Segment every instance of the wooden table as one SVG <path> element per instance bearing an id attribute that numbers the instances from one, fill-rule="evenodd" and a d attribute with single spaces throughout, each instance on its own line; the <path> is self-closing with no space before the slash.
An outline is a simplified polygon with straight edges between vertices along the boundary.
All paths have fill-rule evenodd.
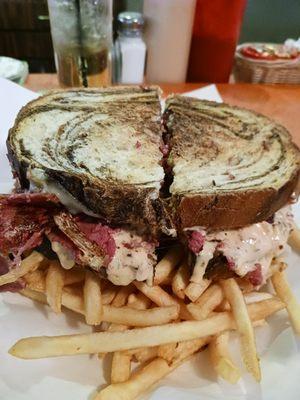
<path id="1" fill-rule="evenodd" d="M 300 146 L 300 85 L 273 85 L 251 84 L 218 84 L 217 87 L 224 101 L 229 103 L 251 109 L 262 113 L 273 118 L 278 122 L 284 125 L 291 133 L 296 143 Z M 30 89 L 36 91 L 59 88 L 56 74 L 31 74 L 28 79 L 25 86 Z M 160 84 L 165 94 L 186 92 L 204 86 L 204 84 L 185 83 L 183 84 Z"/>

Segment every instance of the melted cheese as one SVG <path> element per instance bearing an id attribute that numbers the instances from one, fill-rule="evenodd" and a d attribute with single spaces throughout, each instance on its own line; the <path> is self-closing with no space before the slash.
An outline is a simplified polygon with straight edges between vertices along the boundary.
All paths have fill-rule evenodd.
<path id="1" fill-rule="evenodd" d="M 83 213 L 90 216 L 94 217 L 98 217 L 100 216 L 94 213 L 80 202 L 74 197 L 65 189 L 61 185 L 46 177 L 43 170 L 36 168 L 28 171 L 27 176 L 30 182 L 30 190 L 34 190 L 41 187 L 43 192 L 50 193 L 56 195 L 60 201 L 67 209 L 71 214 L 76 214 Z"/>
<path id="2" fill-rule="evenodd" d="M 70 269 L 75 266 L 75 260 L 73 254 L 72 256 L 72 252 L 67 249 L 63 245 L 56 241 L 52 241 L 51 244 L 52 249 L 57 255 L 59 259 L 61 266 L 65 269 Z"/>
<path id="3" fill-rule="evenodd" d="M 191 280 L 194 282 L 201 282 L 204 273 L 208 263 L 213 257 L 216 250 L 225 256 L 233 264 L 232 269 L 240 276 L 244 276 L 249 272 L 255 270 L 257 263 L 261 264 L 263 280 L 263 284 L 270 275 L 270 265 L 273 258 L 281 255 L 285 250 L 287 246 L 287 242 L 290 232 L 293 227 L 293 217 L 290 206 L 287 206 L 275 213 L 273 223 L 269 223 L 265 221 L 248 226 L 240 229 L 214 232 L 208 233 L 200 227 L 194 227 L 186 229 L 200 231 L 205 238 L 205 242 L 203 248 L 197 256 L 195 267 Z"/>
<path id="4" fill-rule="evenodd" d="M 116 285 L 127 285 L 134 280 L 142 281 L 147 280 L 151 280 L 153 276 L 153 266 L 155 259 L 154 250 L 155 248 L 153 244 L 143 241 L 139 236 L 124 230 L 120 230 L 113 234 L 116 245 L 116 253 L 106 269 L 108 279 Z"/>

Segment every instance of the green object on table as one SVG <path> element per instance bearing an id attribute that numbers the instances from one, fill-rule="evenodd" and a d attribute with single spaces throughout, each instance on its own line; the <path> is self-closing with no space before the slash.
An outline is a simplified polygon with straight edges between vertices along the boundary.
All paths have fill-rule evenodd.
<path id="1" fill-rule="evenodd" d="M 299 22 L 300 8 L 300 0 L 248 0 L 246 9 L 243 21 L 239 43 L 250 42 L 264 42 L 283 43 L 288 38 L 292 38 L 297 39 L 300 35 L 300 26 Z"/>
<path id="2" fill-rule="evenodd" d="M 8 57 L 0 57 L 0 77 L 2 77 L 12 81 L 18 84 L 23 85 L 28 75 L 28 66 L 27 62 L 15 59 Z"/>

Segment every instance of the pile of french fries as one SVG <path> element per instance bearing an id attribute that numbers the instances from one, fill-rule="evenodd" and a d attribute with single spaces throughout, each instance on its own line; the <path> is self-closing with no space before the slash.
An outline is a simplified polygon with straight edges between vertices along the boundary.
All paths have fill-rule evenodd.
<path id="1" fill-rule="evenodd" d="M 156 266 L 152 287 L 143 282 L 135 282 L 125 287 L 118 287 L 105 280 L 101 280 L 97 274 L 92 271 L 76 267 L 69 270 L 63 269 L 58 261 L 47 260 L 42 254 L 34 251 L 22 261 L 20 267 L 0 277 L 0 285 L 13 282 L 21 277 L 26 283 L 25 289 L 21 290 L 21 294 L 32 299 L 49 305 L 58 314 L 64 307 L 84 316 L 87 324 L 96 327 L 92 333 L 51 337 L 32 337 L 21 339 L 9 350 L 10 354 L 20 358 L 30 359 L 81 354 L 97 354 L 100 359 L 112 352 L 111 381 L 107 386 L 95 395 L 95 400 L 128 400 L 135 399 L 193 355 L 207 346 L 209 351 L 212 364 L 218 375 L 230 383 L 236 383 L 241 377 L 241 371 L 231 357 L 228 344 L 231 331 L 238 331 L 244 365 L 258 382 L 262 378 L 255 342 L 254 327 L 266 324 L 266 318 L 283 308 L 287 309 L 294 331 L 300 335 L 300 307 L 290 289 L 286 279 L 284 271 L 286 264 L 279 260 L 274 259 L 272 264 L 273 274 L 271 280 L 276 294 L 254 291 L 252 286 L 242 279 L 230 279 L 213 282 L 204 279 L 202 284 L 191 284 L 182 249 L 173 247 Z"/>

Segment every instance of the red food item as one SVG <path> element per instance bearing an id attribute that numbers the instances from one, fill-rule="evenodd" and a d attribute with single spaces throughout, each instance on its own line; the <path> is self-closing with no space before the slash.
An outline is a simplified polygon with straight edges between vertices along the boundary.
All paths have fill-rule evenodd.
<path id="1" fill-rule="evenodd" d="M 14 205 L 10 205 L 5 199 L 3 202 L 1 198 L 0 205 L 0 251 L 3 256 L 7 256 L 11 253 L 18 259 L 24 251 L 38 246 L 42 240 L 42 235 L 51 217 L 47 209 L 39 207 L 35 207 L 30 205 L 22 205 L 22 207 Z"/>
<path id="2" fill-rule="evenodd" d="M 40 206 L 44 208 L 50 206 L 50 207 L 55 206 L 59 204 L 59 200 L 57 196 L 53 194 L 40 192 L 25 192 L 23 193 L 14 193 L 10 195 L 4 196 L 0 199 L 1 204 L 18 205 L 29 204 L 33 206 Z"/>
<path id="3" fill-rule="evenodd" d="M 81 220 L 79 216 L 75 220 L 79 228 L 90 241 L 96 243 L 105 253 L 109 258 L 109 263 L 114 255 L 116 251 L 116 244 L 113 235 L 114 230 L 107 226 L 100 223 L 88 222 Z"/>
<path id="4" fill-rule="evenodd" d="M 260 286 L 263 280 L 261 264 L 257 263 L 255 265 L 256 268 L 252 271 L 247 273 L 246 276 L 249 281 L 255 286 Z"/>
<path id="5" fill-rule="evenodd" d="M 0 255 L 0 275 L 3 275 L 7 273 L 8 271 L 9 273 L 9 268 L 10 260 Z"/>
<path id="6" fill-rule="evenodd" d="M 196 231 L 192 231 L 189 236 L 188 245 L 189 249 L 195 254 L 199 254 L 203 247 L 205 240 L 205 236 L 200 232 Z"/>
<path id="7" fill-rule="evenodd" d="M 40 193 L 33 193 L 28 192 L 24 193 L 8 195 L 0 197 L 0 251 L 1 255 L 0 266 L 0 274 L 6 273 L 13 266 L 17 266 L 21 261 L 21 255 L 27 250 L 33 249 L 41 244 L 43 239 L 43 234 L 52 219 L 52 214 L 48 208 L 53 209 L 59 202 L 56 196 L 50 194 Z"/>
<path id="8" fill-rule="evenodd" d="M 229 270 L 234 271 L 235 269 L 235 264 L 234 260 L 230 257 L 226 257 L 228 265 Z"/>
<path id="9" fill-rule="evenodd" d="M 292 53 L 286 53 L 288 52 L 283 53 L 268 50 L 268 48 L 267 47 L 264 51 L 263 47 L 261 50 L 251 46 L 245 46 L 247 47 L 243 47 L 240 51 L 243 56 L 246 57 L 254 59 L 265 60 L 273 61 L 276 60 L 281 60 L 294 59 L 298 57 L 298 54 L 294 52 Z"/>
<path id="10" fill-rule="evenodd" d="M 10 283 L 0 286 L 0 292 L 4 292 L 8 291 L 13 292 L 17 292 L 25 288 L 26 285 L 24 281 L 20 280 L 18 280 L 18 281 Z"/>
<path id="11" fill-rule="evenodd" d="M 268 53 L 264 54 L 256 49 L 252 47 L 248 46 L 241 49 L 241 53 L 243 56 L 255 59 L 268 60 L 274 60 L 278 58 L 275 55 L 275 54 Z"/>
<path id="12" fill-rule="evenodd" d="M 134 249 L 134 244 L 132 243 L 123 242 L 122 245 L 126 248 L 131 250 Z"/>
<path id="13" fill-rule="evenodd" d="M 162 143 L 159 148 L 164 157 L 167 157 L 169 153 L 170 149 L 168 144 L 166 144 Z"/>
<path id="14" fill-rule="evenodd" d="M 142 145 L 140 141 L 137 141 L 135 145 L 135 146 L 138 150 Z"/>

